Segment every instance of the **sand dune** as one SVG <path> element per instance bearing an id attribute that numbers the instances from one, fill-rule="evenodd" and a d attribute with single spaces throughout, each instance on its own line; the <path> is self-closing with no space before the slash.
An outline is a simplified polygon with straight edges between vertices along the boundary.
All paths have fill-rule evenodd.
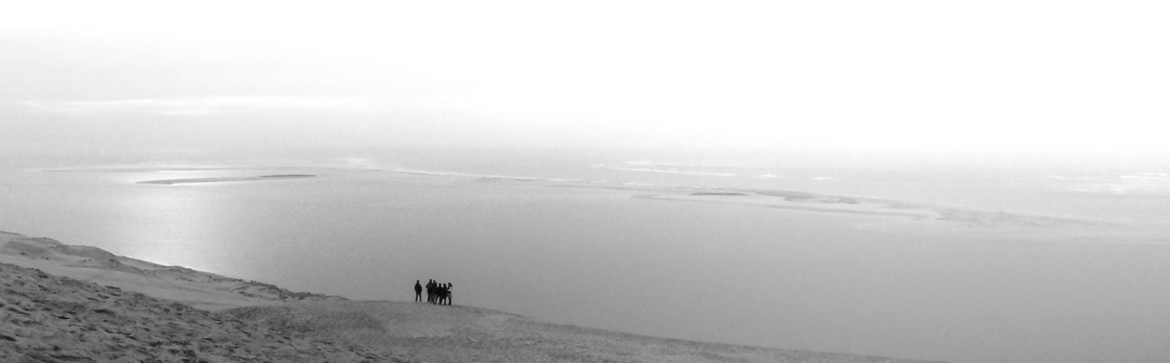
<path id="1" fill-rule="evenodd" d="M 0 232 L 0 283 L 4 293 L 0 301 L 0 360 L 85 361 L 110 361 L 116 358 L 209 361 L 254 361 L 545 362 L 913 362 L 891 358 L 753 347 L 658 338 L 567 325 L 549 324 L 518 315 L 480 308 L 381 301 L 352 301 L 339 297 L 288 291 L 272 285 L 220 276 L 175 266 L 164 266 L 113 254 L 97 248 L 67 245 L 54 240 Z"/>
<path id="2" fill-rule="evenodd" d="M 312 174 L 273 174 L 270 175 L 227 177 L 186 178 L 163 179 L 140 181 L 137 184 L 156 184 L 165 185 L 188 184 L 217 183 L 228 182 L 247 182 L 264 181 L 294 179 L 309 178 L 317 177 Z"/>
<path id="3" fill-rule="evenodd" d="M 413 360 L 433 362 L 461 362 L 484 361 L 535 362 L 569 361 L 576 362 L 906 362 L 890 358 L 764 348 L 657 338 L 574 326 L 544 323 L 513 314 L 471 307 L 449 307 L 401 302 L 371 301 L 363 302 L 347 301 L 326 303 L 312 302 L 234 309 L 224 313 L 246 320 L 291 327 L 296 331 L 313 332 L 327 338 L 342 337 L 344 341 L 390 350 Z"/>
<path id="4" fill-rule="evenodd" d="M 140 292 L 153 296 L 178 301 L 204 310 L 220 310 L 234 307 L 304 300 L 343 300 L 339 297 L 290 291 L 270 284 L 227 277 L 176 266 L 165 266 L 114 254 L 94 247 L 69 245 L 47 238 L 34 238 L 12 233 L 0 232 L 0 262 L 35 268 L 54 274 Z"/>
<path id="5" fill-rule="evenodd" d="M 992 227 L 1118 227 L 1117 223 L 1109 221 L 970 209 L 908 202 L 878 198 L 826 194 L 774 189 L 768 189 L 644 186 L 620 186 L 577 184 L 550 184 L 549 187 L 557 187 L 614 190 L 632 192 L 632 198 L 677 202 L 724 204 L 819 213 L 889 217 L 923 221 L 937 221 L 969 226 Z"/>
<path id="6" fill-rule="evenodd" d="M 9 362 L 179 361 L 231 362 L 238 361 L 298 362 L 343 361 L 402 361 L 389 355 L 336 339 L 325 339 L 260 321 L 236 319 L 230 315 L 199 310 L 185 305 L 118 288 L 46 274 L 38 270 L 0 263 L 0 287 L 4 288 L 0 300 L 0 361 Z"/>
<path id="7" fill-rule="evenodd" d="M 397 174 L 427 177 L 446 177 L 463 178 L 479 182 L 541 182 L 545 187 L 609 190 L 634 193 L 633 198 L 665 201 L 728 204 L 818 213 L 888 217 L 916 220 L 942 221 L 959 225 L 989 227 L 1102 227 L 1117 226 L 1116 222 L 1088 219 L 980 210 L 909 202 L 879 198 L 815 193 L 791 190 L 747 188 L 712 188 L 700 186 L 673 186 L 631 183 L 615 184 L 605 181 L 585 181 L 574 179 L 481 174 L 443 171 L 435 171 L 399 168 L 389 171 Z"/>

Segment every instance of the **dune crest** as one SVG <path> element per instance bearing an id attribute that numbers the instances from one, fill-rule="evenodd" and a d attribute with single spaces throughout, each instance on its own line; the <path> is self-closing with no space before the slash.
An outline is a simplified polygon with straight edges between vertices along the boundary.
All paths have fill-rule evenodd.
<path id="1" fill-rule="evenodd" d="M 0 232 L 0 349 L 0 360 L 101 361 L 130 357 L 139 360 L 269 361 L 458 362 L 481 361 L 533 362 L 565 361 L 570 362 L 790 362 L 907 363 L 918 361 L 881 357 L 756 347 L 661 338 L 541 322 L 522 316 L 483 308 L 383 301 L 351 301 L 341 297 L 290 291 L 268 284 L 237 279 L 175 266 L 165 266 L 117 255 L 95 247 L 68 245 L 52 239 Z"/>
<path id="2" fill-rule="evenodd" d="M 290 291 L 271 284 L 228 277 L 178 266 L 166 266 L 114 254 L 99 248 L 89 246 L 69 245 L 52 239 L 40 237 L 29 237 L 12 233 L 1 233 L 0 238 L 0 261 L 40 269 L 51 274 L 79 279 L 141 292 L 152 296 L 178 301 L 201 309 L 216 310 L 242 306 L 308 300 L 339 301 L 345 298 L 312 293 Z"/>
<path id="3" fill-rule="evenodd" d="M 136 182 L 140 184 L 175 185 L 182 184 L 200 184 L 215 183 L 238 182 L 248 182 L 265 181 L 295 179 L 313 178 L 318 176 L 313 174 L 272 174 L 270 175 L 227 177 L 184 178 L 148 180 Z"/>

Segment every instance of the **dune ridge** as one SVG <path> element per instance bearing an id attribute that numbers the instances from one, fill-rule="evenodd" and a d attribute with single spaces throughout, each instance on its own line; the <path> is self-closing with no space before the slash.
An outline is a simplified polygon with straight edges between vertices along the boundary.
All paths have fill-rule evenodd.
<path id="1" fill-rule="evenodd" d="M 286 290 L 269 284 L 221 276 L 177 266 L 165 266 L 117 255 L 95 247 L 68 245 L 55 240 L 0 232 L 0 357 L 0 361 L 96 361 L 143 360 L 229 362 L 240 361 L 292 362 L 457 362 L 480 361 L 511 362 L 827 362 L 908 363 L 920 361 L 881 357 L 756 347 L 661 338 L 541 322 L 520 315 L 469 306 L 449 306 L 387 301 L 353 301 L 340 297 Z"/>
<path id="2" fill-rule="evenodd" d="M 313 178 L 318 176 L 314 174 L 271 174 L 269 175 L 226 177 L 185 178 L 165 179 L 149 180 L 136 182 L 139 184 L 174 185 L 179 184 L 198 184 L 213 183 L 236 182 L 249 182 L 277 180 Z"/>
<path id="3" fill-rule="evenodd" d="M 215 310 L 247 305 L 304 300 L 320 300 L 337 301 L 345 298 L 314 293 L 290 291 L 271 284 L 223 276 L 179 266 L 166 266 L 118 255 L 92 246 L 68 245 L 50 238 L 28 237 L 16 233 L 0 232 L 0 261 L 39 269 L 52 274 L 70 277 L 180 301 L 200 309 Z"/>
<path id="4" fill-rule="evenodd" d="M 356 362 L 405 361 L 355 344 L 313 336 L 260 321 L 236 319 L 229 315 L 196 309 L 186 305 L 152 297 L 139 293 L 65 277 L 52 276 L 39 270 L 0 263 L 0 341 L 0 362 L 188 361 L 221 362 L 248 361 L 289 362 L 344 361 Z"/>

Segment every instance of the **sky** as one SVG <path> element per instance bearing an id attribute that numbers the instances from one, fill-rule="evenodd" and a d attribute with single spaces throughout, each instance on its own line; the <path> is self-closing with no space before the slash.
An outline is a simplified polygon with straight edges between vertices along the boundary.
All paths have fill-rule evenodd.
<path id="1" fill-rule="evenodd" d="M 35 1 L 5 5 L 0 24 L 0 150 L 191 150 L 238 147 L 549 147 L 848 151 L 904 154 L 989 153 L 1170 159 L 1164 124 L 1170 121 L 1170 6 L 1166 2 L 1088 1 L 781 1 L 750 2 L 622 1 L 557 2 L 471 1 L 350 2 L 240 1 Z"/>

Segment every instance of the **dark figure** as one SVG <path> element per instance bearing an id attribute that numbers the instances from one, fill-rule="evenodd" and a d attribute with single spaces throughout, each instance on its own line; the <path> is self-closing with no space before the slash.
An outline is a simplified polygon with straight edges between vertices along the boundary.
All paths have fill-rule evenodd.
<path id="1" fill-rule="evenodd" d="M 429 280 L 426 285 L 427 295 L 427 303 L 435 303 L 435 290 L 437 286 L 433 280 Z"/>
<path id="2" fill-rule="evenodd" d="M 436 303 L 440 305 L 446 305 L 450 295 L 450 291 L 447 284 L 439 284 L 436 290 L 437 292 L 437 296 Z"/>
<path id="3" fill-rule="evenodd" d="M 454 284 L 450 282 L 446 284 L 445 294 L 446 302 L 447 305 L 452 305 L 453 293 L 452 289 L 453 285 Z"/>
<path id="4" fill-rule="evenodd" d="M 422 286 L 420 282 L 420 280 L 416 280 L 416 284 L 414 286 L 414 291 L 416 296 L 415 298 L 415 302 L 421 302 L 421 298 Z"/>

